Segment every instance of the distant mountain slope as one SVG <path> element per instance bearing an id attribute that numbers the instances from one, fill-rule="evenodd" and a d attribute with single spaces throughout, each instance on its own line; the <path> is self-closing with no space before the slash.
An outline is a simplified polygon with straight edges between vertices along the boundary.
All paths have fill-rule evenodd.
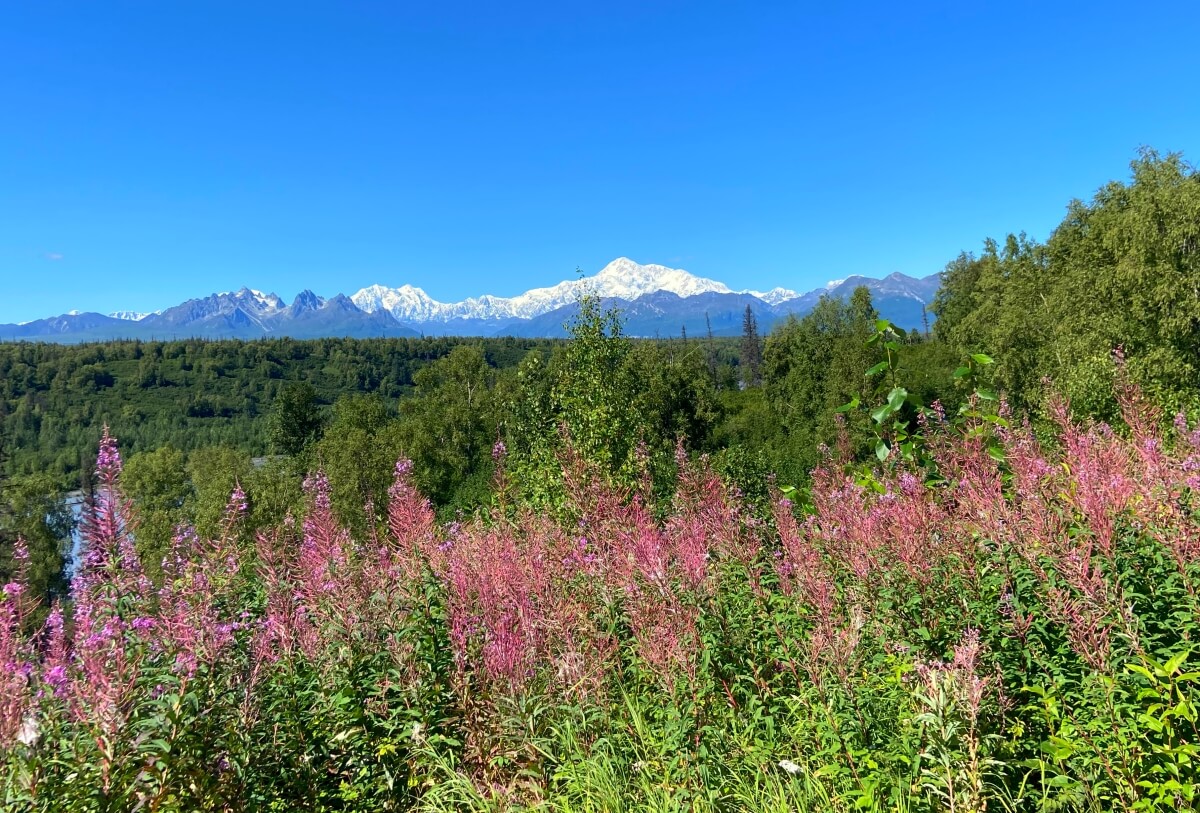
<path id="1" fill-rule="evenodd" d="M 848 297 L 855 287 L 866 284 L 880 313 L 904 328 L 922 328 L 926 323 L 925 307 L 932 301 L 939 284 L 939 274 L 919 279 L 895 273 L 881 279 L 851 277 L 803 294 L 779 286 L 767 292 L 734 291 L 723 283 L 659 265 L 642 265 L 620 257 L 596 274 L 507 298 L 487 295 L 454 303 L 440 303 L 410 284 L 395 288 L 373 285 L 350 296 L 339 294 L 326 299 L 306 289 L 289 304 L 276 295 L 248 288 L 196 298 L 151 314 L 120 310 L 108 316 L 91 312 L 76 312 L 16 325 L 0 325 L 0 340 L 74 342 L 121 338 L 168 339 L 189 337 L 254 339 L 267 336 L 368 338 L 427 335 L 553 337 L 566 335 L 565 325 L 578 310 L 578 297 L 588 291 L 623 310 L 628 335 L 673 337 L 685 330 L 691 336 L 703 336 L 710 326 L 715 336 L 740 334 L 745 308 L 751 307 L 764 334 L 779 319 L 810 312 L 822 296 Z"/>
<path id="2" fill-rule="evenodd" d="M 775 323 L 792 315 L 802 317 L 811 311 L 823 295 L 847 300 L 857 286 L 864 285 L 871 290 L 873 303 L 883 317 L 906 329 L 923 329 L 925 325 L 925 309 L 938 288 L 938 275 L 919 279 L 900 274 L 894 274 L 881 280 L 862 277 L 852 277 L 830 286 L 779 302 L 773 305 L 749 293 L 723 293 L 711 292 L 684 297 L 666 292 L 658 292 L 630 300 L 614 297 L 602 299 L 605 307 L 617 307 L 622 310 L 627 334 L 638 337 L 676 337 L 685 330 L 689 337 L 705 336 L 709 326 L 715 336 L 739 335 L 742 331 L 745 308 L 750 305 L 762 333 L 768 332 Z M 578 305 L 572 303 L 535 318 L 513 324 L 499 335 L 514 335 L 524 337 L 559 337 L 567 335 L 566 325 L 578 312 Z M 928 319 L 931 324 L 934 316 L 928 313 Z"/>

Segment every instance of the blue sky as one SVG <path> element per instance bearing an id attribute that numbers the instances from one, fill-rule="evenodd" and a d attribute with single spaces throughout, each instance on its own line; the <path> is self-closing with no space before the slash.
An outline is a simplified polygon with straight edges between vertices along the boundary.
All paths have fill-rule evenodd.
<path id="1" fill-rule="evenodd" d="M 848 274 L 934 273 L 962 249 L 976 250 L 986 236 L 1021 230 L 1044 239 L 1073 197 L 1088 197 L 1108 179 L 1123 178 L 1140 144 L 1200 160 L 1200 60 L 1193 36 L 1200 26 L 1198 4 L 979 2 L 872 3 L 444 3 L 247 1 L 57 2 L 9 3 L 0 37 L 0 323 L 35 318 L 75 308 L 149 310 L 244 284 L 290 297 L 307 287 L 327 296 L 373 284 L 416 284 L 443 301 L 485 292 L 506 295 L 596 270 L 618 255 L 673 265 L 741 287 L 807 289 Z"/>

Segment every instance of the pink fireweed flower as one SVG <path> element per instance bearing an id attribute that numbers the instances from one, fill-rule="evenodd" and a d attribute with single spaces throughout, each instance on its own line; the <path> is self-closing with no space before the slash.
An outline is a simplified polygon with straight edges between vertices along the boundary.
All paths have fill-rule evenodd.
<path id="1" fill-rule="evenodd" d="M 74 650 L 72 654 L 73 677 L 69 692 L 73 716 L 97 726 L 101 737 L 112 737 L 122 723 L 126 702 L 135 685 L 146 649 L 135 644 L 140 633 L 129 625 L 133 618 L 150 615 L 150 584 L 143 571 L 129 532 L 132 517 L 130 505 L 121 493 L 119 481 L 121 465 L 116 442 L 105 429 L 97 464 L 98 489 L 86 508 L 82 528 L 84 557 L 71 582 L 74 602 Z"/>
<path id="2" fill-rule="evenodd" d="M 31 680 L 35 655 L 20 631 L 24 615 L 20 601 L 23 588 L 10 585 L 5 586 L 4 594 L 0 598 L 0 748 L 4 748 L 13 742 L 19 735 L 32 703 Z"/>
<path id="3" fill-rule="evenodd" d="M 954 648 L 954 656 L 951 662 L 931 661 L 918 661 L 915 665 L 915 675 L 925 693 L 932 697 L 945 693 L 973 729 L 977 724 L 988 689 L 999 678 L 982 676 L 979 660 L 983 650 L 977 629 L 966 629 L 960 642 Z"/>
<path id="4" fill-rule="evenodd" d="M 1068 642 L 1072 650 L 1093 669 L 1102 673 L 1108 673 L 1111 656 L 1111 634 L 1115 625 L 1103 607 L 1087 597 L 1073 596 L 1065 589 L 1053 588 L 1047 592 L 1047 616 L 1065 629 Z"/>
<path id="5" fill-rule="evenodd" d="M 14 542 L 12 556 L 14 561 L 18 563 L 18 568 L 21 569 L 27 567 L 29 556 L 28 546 L 24 537 L 18 535 Z"/>
<path id="6" fill-rule="evenodd" d="M 248 512 L 248 501 L 246 496 L 239 483 L 231 494 L 227 505 L 226 512 L 228 516 L 240 518 L 245 516 Z"/>
<path id="7" fill-rule="evenodd" d="M 387 524 L 391 539 L 396 549 L 393 570 L 408 579 L 415 579 L 422 567 L 422 559 L 426 557 L 437 558 L 446 551 L 439 550 L 435 536 L 435 515 L 431 504 L 417 489 L 412 480 L 412 460 L 402 459 L 396 462 L 393 483 L 389 490 L 389 499 L 387 511 Z M 453 537 L 455 533 L 451 531 L 449 535 Z"/>
<path id="8" fill-rule="evenodd" d="M 346 575 L 349 536 L 340 526 L 332 513 L 329 483 L 324 474 L 319 472 L 305 481 L 305 489 L 311 499 L 311 507 L 303 523 L 303 536 L 300 547 L 300 569 L 303 579 L 303 590 L 306 600 L 313 603 L 318 595 L 333 593 Z"/>
<path id="9" fill-rule="evenodd" d="M 43 678 L 53 691 L 54 696 L 61 698 L 66 696 L 69 684 L 69 673 L 70 651 L 66 638 L 64 620 L 61 607 L 57 602 L 51 609 L 44 626 L 43 635 L 45 650 L 43 665 Z"/>
<path id="10" fill-rule="evenodd" d="M 104 425 L 96 463 L 97 473 L 102 482 L 110 482 L 120 476 L 122 468 L 122 462 L 116 439 L 110 435 L 107 425 Z"/>
<path id="11" fill-rule="evenodd" d="M 776 567 L 785 594 L 793 595 L 816 611 L 818 618 L 828 618 L 834 610 L 835 596 L 835 587 L 821 554 L 811 541 L 811 524 L 802 531 L 796 519 L 790 499 L 779 499 L 772 508 L 782 549 L 781 555 L 776 561 Z"/>

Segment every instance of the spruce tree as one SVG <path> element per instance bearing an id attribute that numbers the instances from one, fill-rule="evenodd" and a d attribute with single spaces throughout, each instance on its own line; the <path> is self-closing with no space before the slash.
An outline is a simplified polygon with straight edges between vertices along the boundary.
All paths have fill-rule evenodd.
<path id="1" fill-rule="evenodd" d="M 742 382 L 744 387 L 756 387 L 762 384 L 761 374 L 762 351 L 761 342 L 757 329 L 757 321 L 750 305 L 746 305 L 743 321 L 743 333 L 741 347 Z"/>

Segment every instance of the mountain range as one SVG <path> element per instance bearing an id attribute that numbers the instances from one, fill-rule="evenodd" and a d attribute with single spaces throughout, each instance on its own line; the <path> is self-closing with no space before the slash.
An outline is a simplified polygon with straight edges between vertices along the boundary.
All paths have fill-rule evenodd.
<path id="1" fill-rule="evenodd" d="M 565 281 L 508 298 L 486 295 L 452 303 L 439 302 L 415 286 L 388 287 L 374 284 L 349 296 L 339 294 L 327 299 L 305 289 L 289 304 L 276 295 L 247 288 L 190 300 L 153 313 L 119 311 L 107 314 L 75 310 L 61 315 L 18 324 L 0 325 L 0 341 L 84 342 L 122 338 L 169 339 L 194 337 L 211 339 L 286 336 L 299 339 L 329 337 L 414 337 L 422 335 L 562 337 L 583 293 L 597 295 L 605 305 L 621 308 L 629 336 L 703 335 L 710 327 L 714 335 L 738 335 L 747 305 L 753 310 L 762 333 L 789 314 L 804 315 L 824 296 L 846 298 L 859 285 L 867 286 L 881 315 L 904 328 L 923 328 L 932 315 L 925 313 L 939 286 L 939 274 L 917 279 L 896 272 L 881 279 L 853 276 L 803 294 L 780 286 L 769 291 L 734 291 L 723 283 L 667 267 L 619 258 L 591 277 Z"/>

